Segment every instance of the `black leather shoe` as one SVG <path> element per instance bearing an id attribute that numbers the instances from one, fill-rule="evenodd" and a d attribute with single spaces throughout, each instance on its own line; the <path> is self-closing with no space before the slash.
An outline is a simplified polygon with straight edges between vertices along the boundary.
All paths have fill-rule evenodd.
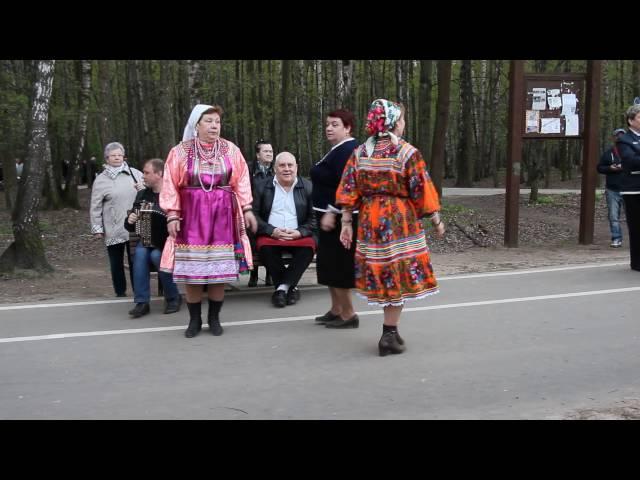
<path id="1" fill-rule="evenodd" d="M 133 318 L 138 318 L 149 313 L 150 312 L 150 308 L 149 303 L 137 303 L 135 306 L 129 313 Z"/>
<path id="2" fill-rule="evenodd" d="M 284 291 L 282 290 L 276 290 L 272 296 L 272 304 L 276 307 L 280 308 L 285 307 L 286 303 L 286 295 Z"/>
<path id="3" fill-rule="evenodd" d="M 286 305 L 293 305 L 297 303 L 299 301 L 300 297 L 300 292 L 297 287 L 293 287 L 288 290 L 286 297 Z"/>
<path id="4" fill-rule="evenodd" d="M 210 331 L 213 336 L 218 336 L 222 335 L 224 331 L 219 321 L 220 320 L 211 320 L 210 319 L 209 324 Z"/>
<path id="5" fill-rule="evenodd" d="M 341 329 L 352 328 L 359 328 L 359 318 L 356 313 L 355 315 L 347 320 L 343 320 L 339 317 L 335 320 L 326 323 L 325 326 L 327 328 Z"/>
<path id="6" fill-rule="evenodd" d="M 201 303 L 191 303 L 187 302 L 187 306 L 189 311 L 190 316 L 188 328 L 185 330 L 184 334 L 186 338 L 191 338 L 195 336 L 200 332 L 202 327 L 201 310 Z"/>
<path id="7" fill-rule="evenodd" d="M 202 322 L 197 320 L 198 319 L 190 319 L 190 321 L 188 327 L 185 332 L 185 337 L 188 338 L 192 338 L 198 334 L 201 330 L 202 326 Z"/>
<path id="8" fill-rule="evenodd" d="M 394 331 L 384 332 L 379 342 L 378 348 L 379 348 L 379 356 L 385 356 L 389 354 L 399 354 L 403 353 L 406 349 L 406 347 L 398 341 L 397 332 Z"/>
<path id="9" fill-rule="evenodd" d="M 165 309 L 164 310 L 164 314 L 170 314 L 178 312 L 180 310 L 182 303 L 182 296 L 178 295 L 177 299 L 166 303 Z"/>
<path id="10" fill-rule="evenodd" d="M 120 293 L 116 294 L 116 297 L 125 297 L 127 296 L 126 293 Z"/>
<path id="11" fill-rule="evenodd" d="M 397 340 L 400 345 L 404 345 L 405 343 L 403 338 L 402 340 L 402 338 L 397 331 L 395 333 Z"/>
<path id="12" fill-rule="evenodd" d="M 325 324 L 334 320 L 339 319 L 340 319 L 340 315 L 335 315 L 330 311 L 328 311 L 328 312 L 321 316 L 315 317 L 315 322 L 318 324 Z"/>

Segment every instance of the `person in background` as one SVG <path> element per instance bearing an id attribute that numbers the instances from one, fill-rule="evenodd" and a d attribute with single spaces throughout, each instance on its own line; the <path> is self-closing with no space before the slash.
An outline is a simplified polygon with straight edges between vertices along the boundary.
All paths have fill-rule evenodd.
<path id="1" fill-rule="evenodd" d="M 626 130 L 619 128 L 613 131 L 612 138 L 613 142 L 611 146 L 603 152 L 597 167 L 599 173 L 606 175 L 605 193 L 608 209 L 608 217 L 610 226 L 611 238 L 610 246 L 613 248 L 621 248 L 623 236 L 620 221 L 621 210 L 623 207 L 623 200 L 620 191 L 623 175 L 620 155 L 616 143 L 617 139 L 625 134 Z"/>
<path id="2" fill-rule="evenodd" d="M 256 185 L 260 184 L 273 178 L 273 148 L 270 142 L 263 139 L 256 141 L 255 150 L 256 157 L 254 161 L 252 177 L 252 193 L 255 198 Z M 248 287 L 256 287 L 258 279 L 258 268 L 256 265 L 251 272 Z M 265 266 L 265 285 L 269 286 L 273 285 L 271 276 Z M 250 235 L 251 245 L 254 253 L 257 252 L 254 235 Z"/>
<path id="3" fill-rule="evenodd" d="M 129 215 L 125 223 L 125 228 L 130 232 L 138 233 L 140 237 L 135 249 L 133 272 L 134 300 L 135 306 L 129 313 L 134 319 L 150 313 L 150 261 L 155 266 L 162 284 L 165 301 L 164 314 L 178 313 L 182 302 L 182 298 L 174 281 L 171 274 L 159 270 L 161 256 L 168 234 L 166 220 L 166 213 L 159 207 L 159 195 L 162 188 L 164 164 L 163 159 L 156 158 L 146 161 L 143 167 L 144 184 L 148 187 L 138 192 Z"/>
<path id="4" fill-rule="evenodd" d="M 21 179 L 23 172 L 24 163 L 23 163 L 22 159 L 18 158 L 15 159 L 16 167 L 16 176 L 18 181 Z"/>
<path id="5" fill-rule="evenodd" d="M 91 156 L 89 160 L 87 161 L 86 166 L 86 180 L 88 188 L 92 188 L 93 184 L 95 180 L 97 169 L 97 160 L 95 156 Z"/>
<path id="6" fill-rule="evenodd" d="M 625 214 L 628 228 L 630 257 L 630 269 L 640 272 L 640 105 L 634 104 L 628 108 L 625 115 L 628 126 L 628 131 L 618 138 L 616 145 L 621 158 L 622 174 L 620 192 L 623 198 L 625 206 Z"/>
<path id="7" fill-rule="evenodd" d="M 126 297 L 126 280 L 124 270 L 124 253 L 126 249 L 129 266 L 131 267 L 131 256 L 129 248 L 129 233 L 124 227 L 127 211 L 136 197 L 136 193 L 144 187 L 142 172 L 129 166 L 124 160 L 125 149 L 121 143 L 111 142 L 104 148 L 105 168 L 95 180 L 91 194 L 90 216 L 91 230 L 95 238 L 103 238 L 108 252 L 112 281 L 116 297 Z M 130 267 L 130 279 L 133 286 L 133 275 Z"/>
<path id="8" fill-rule="evenodd" d="M 318 248 L 316 260 L 317 282 L 328 286 L 331 298 L 331 308 L 323 315 L 315 318 L 316 324 L 323 324 L 328 328 L 357 328 L 360 321 L 353 308 L 351 291 L 355 286 L 354 265 L 355 241 L 349 249 L 344 248 L 340 241 L 341 223 L 341 211 L 336 207 L 335 196 L 347 161 L 357 146 L 357 141 L 351 136 L 355 126 L 355 115 L 347 110 L 339 109 L 328 113 L 325 124 L 325 134 L 331 148 L 320 161 L 311 168 L 310 175 L 313 185 L 313 205 L 318 226 Z M 357 214 L 355 210 L 352 214 L 352 220 L 357 231 Z"/>

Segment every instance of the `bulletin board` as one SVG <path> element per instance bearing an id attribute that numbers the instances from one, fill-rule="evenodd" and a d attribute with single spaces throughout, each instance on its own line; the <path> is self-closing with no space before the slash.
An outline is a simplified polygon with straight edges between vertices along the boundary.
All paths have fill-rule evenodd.
<path id="1" fill-rule="evenodd" d="M 585 75 L 577 74 L 526 74 L 525 79 L 525 101 L 523 124 L 522 128 L 523 138 L 582 138 L 584 126 L 584 103 Z"/>

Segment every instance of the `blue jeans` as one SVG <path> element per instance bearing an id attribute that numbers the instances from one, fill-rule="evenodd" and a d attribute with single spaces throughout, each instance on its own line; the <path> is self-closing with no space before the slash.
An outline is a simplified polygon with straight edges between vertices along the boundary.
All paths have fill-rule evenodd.
<path id="1" fill-rule="evenodd" d="M 617 191 L 606 189 L 606 197 L 608 209 L 608 216 L 612 240 L 622 240 L 622 231 L 620 221 L 620 214 L 623 203 L 622 195 Z"/>
<path id="2" fill-rule="evenodd" d="M 158 271 L 162 253 L 162 251 L 156 248 L 144 247 L 141 243 L 137 243 L 135 252 L 133 273 L 134 291 L 135 295 L 134 300 L 135 303 L 150 303 L 150 263 L 152 261 Z M 177 300 L 179 292 L 171 274 L 159 271 L 158 275 L 164 290 L 164 295 L 167 302 Z"/>

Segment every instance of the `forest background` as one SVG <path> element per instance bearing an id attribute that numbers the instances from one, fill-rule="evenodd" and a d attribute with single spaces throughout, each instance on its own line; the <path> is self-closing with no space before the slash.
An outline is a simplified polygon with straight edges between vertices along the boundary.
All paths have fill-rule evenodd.
<path id="1" fill-rule="evenodd" d="M 16 242 L 0 257 L 0 269 L 25 268 L 47 269 L 43 245 L 39 245 L 38 209 L 80 208 L 78 185 L 91 181 L 91 157 L 97 158 L 99 172 L 104 145 L 114 140 L 125 144 L 128 163 L 139 168 L 148 157 L 166 158 L 169 149 L 181 139 L 184 125 L 194 103 L 220 104 L 225 110 L 222 135 L 238 145 L 251 166 L 255 157 L 253 148 L 258 138 L 270 140 L 276 152 L 289 150 L 297 157 L 301 176 L 329 150 L 323 133 L 326 114 L 337 107 L 349 108 L 357 115 L 356 138 L 364 141 L 363 120 L 371 100 L 382 97 L 403 102 L 408 108 L 406 139 L 420 148 L 436 185 L 441 188 L 446 179 L 451 186 L 471 187 L 477 184 L 503 186 L 506 158 L 509 60 L 247 60 L 0 60 L 0 154 L 5 208 L 12 212 L 12 228 Z M 554 178 L 564 182 L 580 175 L 583 142 L 575 139 L 547 140 L 527 140 L 523 154 L 522 182 L 532 188 L 530 202 L 537 202 L 537 188 L 549 187 Z M 604 149 L 613 128 L 625 127 L 623 112 L 640 93 L 640 61 L 631 60 L 603 60 L 600 130 L 600 143 Z M 533 60 L 526 63 L 526 73 L 585 73 L 585 60 Z M 16 178 L 15 159 L 25 160 L 25 171 L 19 183 Z"/>

